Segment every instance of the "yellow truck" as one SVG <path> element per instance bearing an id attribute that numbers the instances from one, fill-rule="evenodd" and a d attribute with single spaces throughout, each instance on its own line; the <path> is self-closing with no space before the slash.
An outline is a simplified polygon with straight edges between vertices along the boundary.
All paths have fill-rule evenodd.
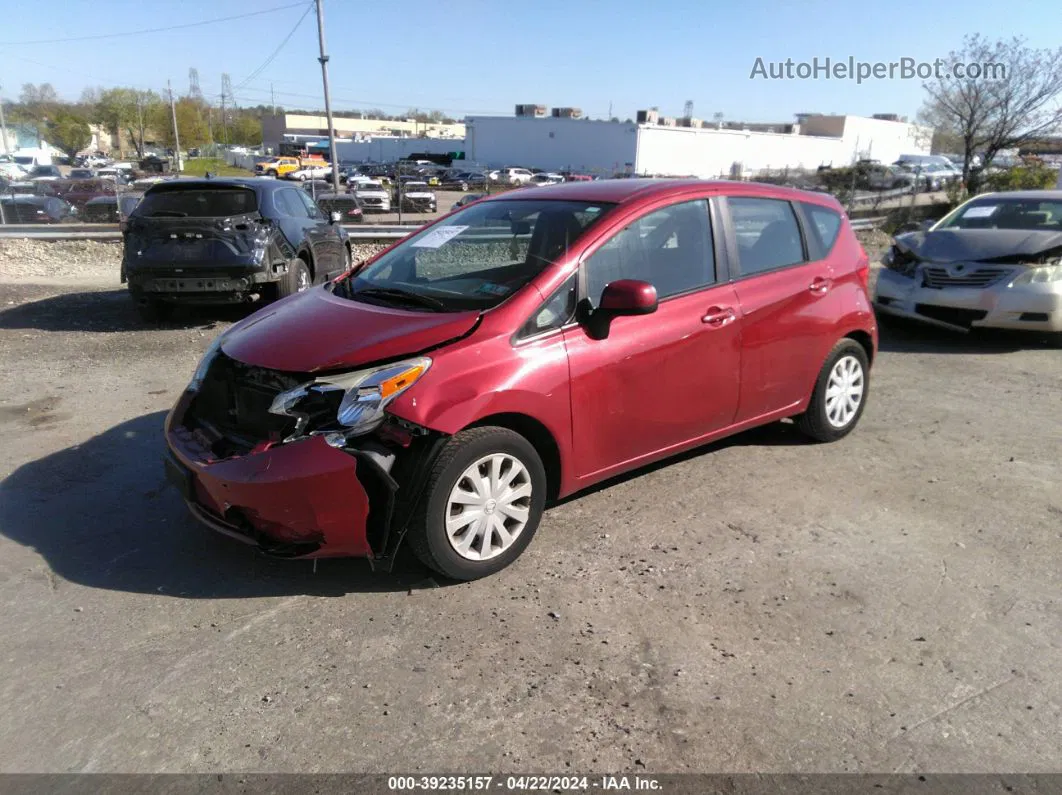
<path id="1" fill-rule="evenodd" d="M 286 174 L 301 168 L 302 164 L 299 158 L 286 156 L 279 156 L 277 157 L 271 157 L 255 163 L 255 173 L 258 175 L 263 175 L 275 177 L 280 177 Z"/>

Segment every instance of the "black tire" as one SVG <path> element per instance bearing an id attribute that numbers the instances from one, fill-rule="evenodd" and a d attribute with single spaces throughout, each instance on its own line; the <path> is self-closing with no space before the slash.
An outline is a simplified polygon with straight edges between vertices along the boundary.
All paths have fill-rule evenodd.
<path id="1" fill-rule="evenodd" d="M 267 176 L 274 177 L 274 178 L 278 176 L 278 172 L 274 169 L 271 169 L 266 172 Z"/>
<path id="2" fill-rule="evenodd" d="M 287 297 L 306 290 L 312 283 L 312 273 L 306 261 L 301 258 L 297 258 L 291 261 L 288 271 L 277 284 L 277 295 L 278 299 Z"/>
<path id="3" fill-rule="evenodd" d="M 804 434 L 820 442 L 831 442 L 839 440 L 849 434 L 858 423 L 865 408 L 869 391 L 869 364 L 866 352 L 860 343 L 846 337 L 838 342 L 827 357 L 818 377 L 806 412 L 796 418 L 797 425 Z M 832 371 L 839 361 L 848 357 L 854 358 L 860 366 L 863 390 L 858 404 L 853 415 L 840 427 L 832 423 L 827 413 L 826 394 Z"/>
<path id="4" fill-rule="evenodd" d="M 408 540 L 413 551 L 424 564 L 450 579 L 466 581 L 477 579 L 500 571 L 514 561 L 531 542 L 543 514 L 546 498 L 547 481 L 541 458 L 528 440 L 512 430 L 493 426 L 484 426 L 463 431 L 451 438 L 441 451 L 432 468 L 425 486 L 421 503 L 413 517 L 408 534 Z M 467 468 L 483 457 L 496 453 L 504 453 L 518 460 L 527 471 L 531 487 L 527 521 L 521 532 L 506 550 L 487 560 L 477 561 L 461 556 L 454 548 L 447 536 L 445 522 L 450 494 Z"/>

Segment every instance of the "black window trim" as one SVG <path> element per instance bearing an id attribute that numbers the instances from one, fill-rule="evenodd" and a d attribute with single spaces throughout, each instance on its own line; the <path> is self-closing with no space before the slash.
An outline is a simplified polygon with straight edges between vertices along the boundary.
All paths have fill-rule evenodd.
<path id="1" fill-rule="evenodd" d="M 733 265 L 730 272 L 730 282 L 736 282 L 762 275 L 770 274 L 810 264 L 818 260 L 811 257 L 812 253 L 809 249 L 809 241 L 805 218 L 799 208 L 793 205 L 801 203 L 792 199 L 752 194 L 732 194 L 723 196 L 726 201 L 722 202 L 725 219 L 728 248 Z M 729 204 L 730 199 L 749 199 L 784 202 L 789 205 L 796 221 L 801 239 L 802 255 L 804 259 L 800 262 L 792 263 L 750 273 L 742 273 L 736 235 Z"/>
<path id="2" fill-rule="evenodd" d="M 539 303 L 513 334 L 510 341 L 514 347 L 523 344 L 543 339 L 550 335 L 557 334 L 579 325 L 579 314 L 581 273 L 579 269 L 568 276 L 546 299 Z M 563 291 L 572 287 L 576 290 L 575 301 L 569 316 L 561 325 L 548 329 L 527 334 L 522 332 L 532 319 Z"/>
<path id="3" fill-rule="evenodd" d="M 612 232 L 604 234 L 592 242 L 589 249 L 580 256 L 578 264 L 578 284 L 577 307 L 593 302 L 588 293 L 586 270 L 586 263 L 602 247 L 637 221 L 651 214 L 676 205 L 698 201 L 707 203 L 709 230 L 715 262 L 715 281 L 658 299 L 660 304 L 727 284 L 731 273 L 729 253 L 726 246 L 726 235 L 717 233 L 717 230 L 724 229 L 718 194 L 699 194 L 677 197 L 672 197 L 635 215 L 626 223 Z"/>

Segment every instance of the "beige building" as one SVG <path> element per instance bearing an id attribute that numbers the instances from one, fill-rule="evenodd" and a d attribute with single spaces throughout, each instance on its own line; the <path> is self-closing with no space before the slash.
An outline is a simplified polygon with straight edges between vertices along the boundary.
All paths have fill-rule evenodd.
<path id="1" fill-rule="evenodd" d="M 334 129 L 338 137 L 351 139 L 377 135 L 415 138 L 419 137 L 464 139 L 465 135 L 464 123 L 444 124 L 421 122 L 413 120 L 398 121 L 375 119 L 333 117 Z M 324 115 L 281 114 L 274 116 L 262 116 L 263 145 L 275 150 L 284 139 L 284 135 L 329 135 L 327 119 Z"/>

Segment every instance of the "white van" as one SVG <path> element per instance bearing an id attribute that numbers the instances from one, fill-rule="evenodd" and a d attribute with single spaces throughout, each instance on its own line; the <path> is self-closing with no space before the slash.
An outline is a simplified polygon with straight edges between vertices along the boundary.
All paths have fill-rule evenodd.
<path id="1" fill-rule="evenodd" d="M 38 166 L 49 166 L 54 164 L 50 152 L 40 149 L 20 149 L 11 153 L 13 161 L 24 168 L 27 172 Z"/>

